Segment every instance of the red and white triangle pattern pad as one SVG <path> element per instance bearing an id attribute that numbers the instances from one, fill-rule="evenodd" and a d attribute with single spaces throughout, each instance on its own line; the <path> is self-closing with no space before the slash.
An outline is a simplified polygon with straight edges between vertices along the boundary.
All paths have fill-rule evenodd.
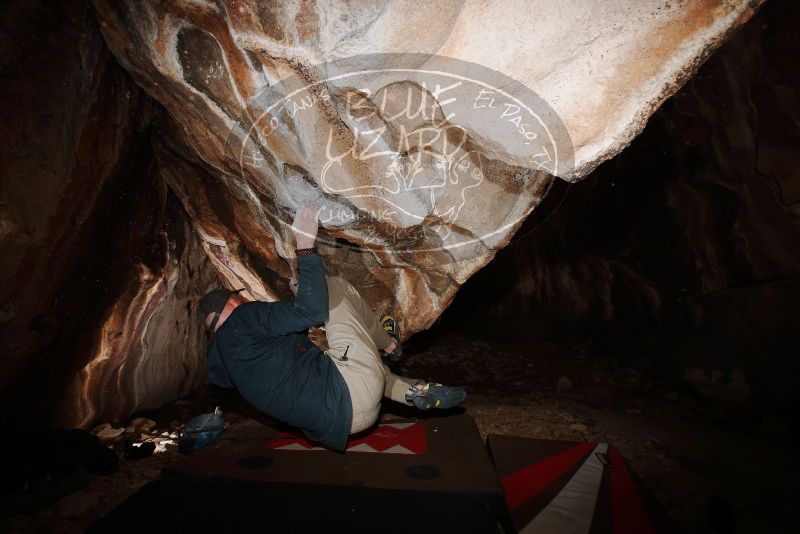
<path id="1" fill-rule="evenodd" d="M 347 447 L 347 452 L 384 453 L 393 454 L 424 454 L 428 451 L 427 436 L 424 425 L 420 422 L 397 422 L 380 424 L 371 432 L 360 438 L 350 440 Z M 326 450 L 310 441 L 301 434 L 293 432 L 281 432 L 276 438 L 267 443 L 269 448 L 279 450 Z"/>

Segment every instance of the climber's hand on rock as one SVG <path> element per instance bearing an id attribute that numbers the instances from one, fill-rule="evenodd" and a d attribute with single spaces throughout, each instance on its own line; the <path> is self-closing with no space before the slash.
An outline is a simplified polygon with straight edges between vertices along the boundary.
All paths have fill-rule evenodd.
<path id="1" fill-rule="evenodd" d="M 315 243 L 318 230 L 318 218 L 319 208 L 311 205 L 303 205 L 296 212 L 292 225 L 292 229 L 296 242 L 296 248 L 299 249 L 313 248 Z"/>

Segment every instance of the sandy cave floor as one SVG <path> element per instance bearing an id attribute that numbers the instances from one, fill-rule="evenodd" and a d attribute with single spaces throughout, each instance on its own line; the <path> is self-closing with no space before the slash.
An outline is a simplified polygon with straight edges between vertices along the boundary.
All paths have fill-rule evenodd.
<path id="1" fill-rule="evenodd" d="M 741 408 L 719 404 L 686 391 L 670 390 L 613 361 L 582 356 L 582 349 L 553 345 L 512 346 L 452 332 L 411 344 L 405 355 L 405 374 L 468 388 L 466 413 L 476 421 L 482 436 L 497 434 L 557 439 L 613 442 L 671 517 L 689 532 L 712 532 L 708 502 L 729 502 L 736 522 L 736 532 L 799 532 L 800 526 L 793 509 L 800 503 L 800 493 L 794 483 L 798 454 L 796 429 L 775 438 L 773 430 L 749 423 Z M 113 475 L 91 477 L 83 492 L 97 496 L 97 506 L 75 518 L 63 518 L 56 503 L 31 514 L 0 520 L 0 530 L 8 532 L 81 532 L 146 483 L 161 476 L 161 470 L 172 465 L 179 453 L 172 446 L 163 453 L 138 461 L 121 460 L 120 469 Z M 152 435 L 179 430 L 185 421 L 220 404 L 229 423 L 262 416 L 245 404 L 237 393 L 204 386 L 183 399 L 142 414 L 158 423 Z M 406 409 L 385 401 L 385 418 L 400 413 L 408 416 Z M 123 440 L 133 436 L 123 434 L 108 444 L 121 452 Z M 119 421 L 114 426 L 125 426 L 128 421 Z"/>

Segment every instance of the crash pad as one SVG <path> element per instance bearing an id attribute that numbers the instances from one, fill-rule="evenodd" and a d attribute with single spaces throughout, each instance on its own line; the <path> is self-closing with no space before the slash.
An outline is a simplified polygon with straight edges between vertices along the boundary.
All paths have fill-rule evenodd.
<path id="1" fill-rule="evenodd" d="M 343 487 L 303 484 L 268 483 L 237 480 L 198 480 L 162 479 L 146 485 L 89 529 L 89 533 L 122 532 L 269 532 L 284 533 L 371 532 L 407 534 L 420 531 L 442 533 L 500 533 L 494 513 L 480 496 L 464 495 L 453 498 L 451 494 L 440 492 L 389 490 L 355 486 Z"/>
<path id="2" fill-rule="evenodd" d="M 503 489 L 510 521 L 516 531 L 528 534 L 565 534 L 569 533 L 606 534 L 652 534 L 676 531 L 674 525 L 626 463 L 616 448 L 608 443 L 549 440 L 490 435 L 487 444 Z"/>
<path id="3" fill-rule="evenodd" d="M 237 531 L 257 529 L 272 532 L 410 532 L 423 525 L 427 532 L 498 532 L 500 522 L 505 516 L 502 491 L 474 420 L 460 414 L 425 419 L 388 420 L 361 434 L 352 436 L 345 452 L 330 451 L 308 441 L 301 433 L 274 424 L 248 420 L 230 427 L 219 441 L 179 459 L 163 480 L 149 483 L 96 524 L 93 531 L 143 531 L 152 526 L 182 531 Z"/>
<path id="4" fill-rule="evenodd" d="M 226 479 L 299 484 L 315 484 L 420 491 L 465 492 L 502 500 L 502 492 L 484 445 L 473 420 L 463 414 L 421 420 L 412 419 L 386 421 L 364 433 L 352 436 L 345 453 L 328 450 L 306 440 L 301 434 L 251 420 L 236 425 L 228 430 L 218 442 L 179 460 L 169 474 L 173 477 L 197 479 Z"/>

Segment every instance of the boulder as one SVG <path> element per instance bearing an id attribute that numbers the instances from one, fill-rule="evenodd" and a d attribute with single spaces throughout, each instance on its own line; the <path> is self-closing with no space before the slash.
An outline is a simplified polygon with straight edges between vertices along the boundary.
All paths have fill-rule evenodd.
<path id="1" fill-rule="evenodd" d="M 352 3 L 283 2 L 279 4 L 171 1 L 118 2 L 95 0 L 106 43 L 139 85 L 166 108 L 173 126 L 158 151 L 163 176 L 182 201 L 202 246 L 227 286 L 244 287 L 247 298 L 273 300 L 286 296 L 285 279 L 296 267 L 287 223 L 300 203 L 313 202 L 321 207 L 320 247 L 330 271 L 357 282 L 375 310 L 394 312 L 405 335 L 428 328 L 448 305 L 460 286 L 502 248 L 546 193 L 555 176 L 574 182 L 623 149 L 644 125 L 650 115 L 736 27 L 746 22 L 760 3 L 741 0 L 694 2 L 615 0 L 598 4 L 518 0 L 509 2 L 443 1 L 422 9 L 416 2 Z"/>

